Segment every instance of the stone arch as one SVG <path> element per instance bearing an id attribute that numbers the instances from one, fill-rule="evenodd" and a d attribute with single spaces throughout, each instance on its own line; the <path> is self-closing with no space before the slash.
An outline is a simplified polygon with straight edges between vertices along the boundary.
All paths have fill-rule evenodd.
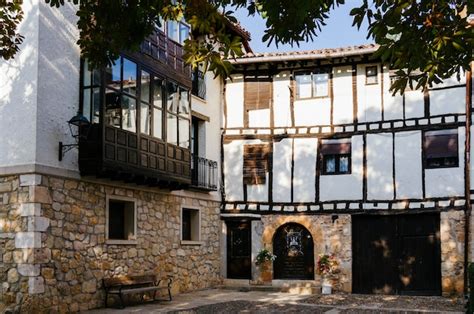
<path id="1" fill-rule="evenodd" d="M 313 256 L 313 265 L 316 265 L 316 259 L 317 253 L 322 252 L 324 247 L 323 238 L 323 233 L 321 227 L 317 224 L 314 223 L 314 220 L 307 216 L 285 216 L 275 217 L 265 226 L 262 237 L 264 247 L 272 251 L 273 253 L 273 240 L 278 230 L 282 227 L 289 224 L 295 224 L 299 225 L 304 228 L 308 231 L 312 238 L 313 246 L 312 252 Z M 309 279 L 314 279 L 314 270 L 313 272 L 312 278 L 306 278 Z"/>

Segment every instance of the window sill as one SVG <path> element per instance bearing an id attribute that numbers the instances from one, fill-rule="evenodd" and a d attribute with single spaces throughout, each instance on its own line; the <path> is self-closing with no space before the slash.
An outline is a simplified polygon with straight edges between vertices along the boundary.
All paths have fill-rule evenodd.
<path id="1" fill-rule="evenodd" d="M 106 242 L 106 244 L 111 245 L 135 245 L 137 244 L 137 240 L 129 240 L 111 239 L 107 239 Z"/>
<path id="2" fill-rule="evenodd" d="M 295 97 L 295 101 L 302 101 L 309 100 L 326 99 L 331 97 L 328 95 L 324 95 L 326 96 L 317 96 L 311 97 L 299 98 Z"/>
<path id="3" fill-rule="evenodd" d="M 193 94 L 191 94 L 192 99 L 194 99 L 201 102 L 205 104 L 207 104 L 207 99 L 205 99 Z"/>
<path id="4" fill-rule="evenodd" d="M 204 244 L 202 241 L 195 241 L 185 240 L 181 240 L 181 245 L 200 246 Z"/>
<path id="5" fill-rule="evenodd" d="M 321 176 L 338 176 L 347 175 L 351 175 L 350 171 L 349 173 L 321 173 Z"/>

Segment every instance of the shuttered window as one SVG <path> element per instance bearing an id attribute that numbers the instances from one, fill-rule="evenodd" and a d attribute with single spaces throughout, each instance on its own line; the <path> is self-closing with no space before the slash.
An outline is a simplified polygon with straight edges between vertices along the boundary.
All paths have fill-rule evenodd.
<path id="1" fill-rule="evenodd" d="M 425 168 L 434 168 L 457 167 L 459 163 L 458 152 L 458 134 L 457 130 L 443 130 L 441 131 L 432 131 L 424 133 L 424 138 L 423 145 L 425 161 Z"/>
<path id="2" fill-rule="evenodd" d="M 244 148 L 243 179 L 244 184 L 265 184 L 266 180 L 266 174 L 268 171 L 268 167 L 270 146 L 267 144 L 260 144 L 256 145 L 245 145 Z"/>
<path id="3" fill-rule="evenodd" d="M 267 77 L 245 77 L 245 91 L 244 100 L 246 113 L 249 110 L 265 109 L 269 109 L 272 96 L 272 83 L 271 78 Z"/>
<path id="4" fill-rule="evenodd" d="M 320 153 L 322 160 L 322 175 L 347 174 L 351 174 L 351 145 L 350 140 L 343 140 L 339 142 L 335 141 L 322 142 L 320 149 Z"/>

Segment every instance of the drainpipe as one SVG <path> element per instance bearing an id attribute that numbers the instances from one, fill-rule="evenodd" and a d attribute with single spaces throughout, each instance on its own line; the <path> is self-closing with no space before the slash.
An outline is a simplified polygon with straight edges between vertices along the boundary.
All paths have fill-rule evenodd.
<path id="1" fill-rule="evenodd" d="M 471 62 L 471 70 L 466 72 L 466 105 L 465 148 L 465 228 L 464 232 L 465 236 L 464 255 L 464 293 L 467 297 L 468 289 L 468 275 L 469 253 L 469 246 L 470 240 L 469 236 L 470 230 L 471 205 L 470 192 L 470 140 L 471 118 L 472 96 L 472 74 L 474 63 Z"/>

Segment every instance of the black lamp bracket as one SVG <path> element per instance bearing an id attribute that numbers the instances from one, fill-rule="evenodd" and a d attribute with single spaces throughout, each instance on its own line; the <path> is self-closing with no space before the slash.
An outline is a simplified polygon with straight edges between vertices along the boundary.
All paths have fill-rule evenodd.
<path id="1" fill-rule="evenodd" d="M 74 148 L 78 148 L 79 144 L 63 144 L 63 142 L 59 142 L 59 152 L 58 157 L 59 161 L 63 161 L 62 160 L 64 156 L 68 152 Z"/>

